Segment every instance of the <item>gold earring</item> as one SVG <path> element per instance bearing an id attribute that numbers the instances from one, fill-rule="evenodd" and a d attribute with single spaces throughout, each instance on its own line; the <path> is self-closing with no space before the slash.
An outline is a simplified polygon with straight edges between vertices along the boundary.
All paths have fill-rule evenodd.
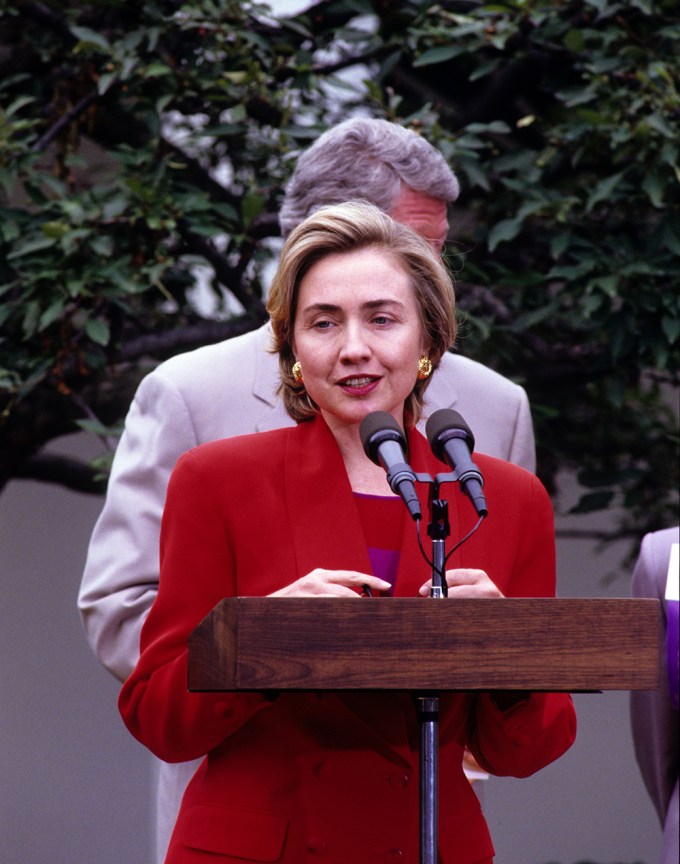
<path id="1" fill-rule="evenodd" d="M 302 368 L 300 361 L 296 361 L 292 367 L 292 374 L 295 382 L 299 384 L 303 383 Z"/>
<path id="2" fill-rule="evenodd" d="M 427 379 L 430 375 L 432 371 L 433 366 L 431 360 L 426 356 L 424 355 L 419 358 L 418 365 L 418 369 L 417 380 L 422 380 Z"/>

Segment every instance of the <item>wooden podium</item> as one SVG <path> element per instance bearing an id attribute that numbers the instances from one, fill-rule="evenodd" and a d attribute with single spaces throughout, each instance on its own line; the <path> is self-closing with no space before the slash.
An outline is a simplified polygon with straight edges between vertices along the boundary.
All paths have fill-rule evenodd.
<path id="1" fill-rule="evenodd" d="M 191 691 L 314 690 L 405 690 L 415 693 L 420 721 L 420 863 L 435 864 L 438 857 L 438 730 L 439 692 L 450 690 L 484 690 L 583 691 L 655 689 L 659 678 L 659 602 L 655 600 L 524 598 L 520 599 L 334 598 L 228 598 L 220 602 L 190 636 L 188 684 Z"/>
<path id="2" fill-rule="evenodd" d="M 515 689 L 577 692 L 582 691 L 653 689 L 658 686 L 659 648 L 659 605 L 657 600 L 523 598 L 434 600 L 426 598 L 236 598 L 223 599 L 191 634 L 189 642 L 189 690 L 198 691 L 398 689 L 416 691 Z"/>

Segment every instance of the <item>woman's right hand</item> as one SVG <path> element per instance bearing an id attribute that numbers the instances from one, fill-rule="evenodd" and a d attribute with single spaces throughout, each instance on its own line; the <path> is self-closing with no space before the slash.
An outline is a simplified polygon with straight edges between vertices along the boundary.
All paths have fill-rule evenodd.
<path id="1" fill-rule="evenodd" d="M 273 597 L 309 597 L 314 596 L 331 597 L 359 597 L 367 585 L 375 594 L 390 589 L 390 583 L 375 576 L 355 571 L 343 570 L 329 570 L 317 568 L 289 585 L 269 595 Z"/>

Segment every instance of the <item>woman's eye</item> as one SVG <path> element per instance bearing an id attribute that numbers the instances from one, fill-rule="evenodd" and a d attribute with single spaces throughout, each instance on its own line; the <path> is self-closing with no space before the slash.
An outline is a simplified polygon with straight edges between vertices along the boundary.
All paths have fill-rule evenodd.
<path id="1" fill-rule="evenodd" d="M 319 329 L 323 330 L 328 329 L 332 326 L 332 322 L 325 320 L 320 321 L 316 321 L 313 326 L 315 329 Z"/>
<path id="2" fill-rule="evenodd" d="M 390 324 L 391 320 L 388 316 L 384 315 L 374 316 L 373 322 L 374 324 L 381 325 Z"/>

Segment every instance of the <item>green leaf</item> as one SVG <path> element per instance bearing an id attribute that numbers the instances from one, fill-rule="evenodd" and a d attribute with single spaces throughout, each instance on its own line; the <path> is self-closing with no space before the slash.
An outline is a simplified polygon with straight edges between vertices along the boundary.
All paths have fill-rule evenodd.
<path id="1" fill-rule="evenodd" d="M 104 52 L 108 53 L 111 47 L 109 43 L 103 35 L 88 28 L 75 25 L 71 25 L 69 29 L 79 42 L 99 48 Z"/>
<path id="2" fill-rule="evenodd" d="M 586 206 L 586 212 L 591 212 L 596 205 L 611 197 L 612 193 L 618 186 L 624 176 L 624 171 L 605 178 L 597 184 L 589 196 Z"/>
<path id="3" fill-rule="evenodd" d="M 674 344 L 680 335 L 680 318 L 676 317 L 663 316 L 661 322 L 661 327 L 669 343 Z"/>
<path id="4" fill-rule="evenodd" d="M 574 507 L 569 510 L 569 514 L 585 514 L 606 509 L 613 499 L 615 494 L 612 491 L 607 490 L 598 492 L 588 493 L 582 496 L 578 503 Z"/>
<path id="5" fill-rule="evenodd" d="M 585 258 L 578 263 L 571 265 L 558 266 L 551 268 L 548 274 L 549 278 L 554 279 L 563 279 L 569 281 L 575 281 L 591 272 L 596 267 L 596 263 L 593 259 Z"/>
<path id="6" fill-rule="evenodd" d="M 645 124 L 660 133 L 665 137 L 673 141 L 677 140 L 677 131 L 669 126 L 665 118 L 658 113 L 653 113 L 645 118 Z"/>
<path id="7" fill-rule="evenodd" d="M 572 237 L 570 232 L 563 231 L 556 235 L 551 239 L 550 248 L 552 258 L 556 260 L 562 256 L 571 243 Z"/>
<path id="8" fill-rule="evenodd" d="M 109 90 L 118 79 L 118 72 L 104 72 L 99 78 L 97 82 L 97 90 L 99 95 L 102 96 L 108 92 Z"/>
<path id="9" fill-rule="evenodd" d="M 646 15 L 651 16 L 653 13 L 652 3 L 651 0 L 630 0 L 632 6 L 638 9 Z"/>
<path id="10" fill-rule="evenodd" d="M 480 167 L 477 161 L 471 158 L 464 158 L 462 154 L 459 154 L 459 161 L 462 171 L 467 177 L 469 185 L 473 187 L 476 186 L 486 191 L 490 191 L 491 186 L 488 177 Z"/>
<path id="11" fill-rule="evenodd" d="M 66 223 L 62 221 L 55 221 L 44 222 L 41 227 L 45 236 L 51 239 L 59 239 L 70 230 L 70 226 Z"/>
<path id="12" fill-rule="evenodd" d="M 519 233 L 522 227 L 522 219 L 511 219 L 503 220 L 493 227 L 490 232 L 487 241 L 489 251 L 493 252 L 500 243 L 507 242 L 515 238 Z"/>
<path id="13" fill-rule="evenodd" d="M 158 62 L 152 62 L 145 68 L 145 78 L 154 78 L 172 74 L 170 67 L 165 64 Z"/>
<path id="14" fill-rule="evenodd" d="M 454 58 L 465 52 L 465 46 L 457 44 L 454 45 L 440 46 L 428 49 L 413 62 L 414 68 L 445 62 Z"/>
<path id="15" fill-rule="evenodd" d="M 585 46 L 585 42 L 583 32 L 579 29 L 571 29 L 566 34 L 564 38 L 564 44 L 569 50 L 576 53 L 582 51 Z"/>
<path id="16" fill-rule="evenodd" d="M 264 205 L 264 200 L 261 194 L 251 190 L 243 198 L 241 203 L 242 207 L 242 213 L 244 221 L 247 226 L 261 213 Z"/>
<path id="17" fill-rule="evenodd" d="M 110 331 L 108 323 L 101 319 L 94 319 L 88 318 L 84 324 L 84 329 L 88 337 L 97 344 L 105 347 L 109 344 L 110 338 Z"/>
<path id="18" fill-rule="evenodd" d="M 648 196 L 653 206 L 659 209 L 665 205 L 663 200 L 666 184 L 662 178 L 656 172 L 645 176 L 642 187 Z"/>
<path id="19" fill-rule="evenodd" d="M 7 120 L 20 111 L 24 107 L 35 102 L 37 100 L 32 96 L 23 96 L 16 99 L 6 108 L 4 110 L 5 119 Z"/>
<path id="20" fill-rule="evenodd" d="M 617 296 L 620 279 L 617 274 L 612 274 L 607 276 L 602 276 L 589 280 L 586 289 L 588 291 L 598 288 L 606 295 L 612 298 Z"/>
<path id="21" fill-rule="evenodd" d="M 36 300 L 33 300 L 25 304 L 22 327 L 25 338 L 29 338 L 34 335 L 38 327 L 40 312 L 40 306 Z"/>
<path id="22" fill-rule="evenodd" d="M 114 245 L 113 238 L 108 235 L 104 235 L 100 236 L 95 236 L 90 243 L 91 248 L 99 255 L 103 257 L 108 257 L 112 255 L 114 251 Z"/>
<path id="23" fill-rule="evenodd" d="M 537 325 L 551 318 L 555 313 L 555 303 L 546 303 L 545 305 L 537 309 L 528 312 L 521 315 L 512 322 L 512 330 L 519 332 L 529 331 Z"/>
<path id="24" fill-rule="evenodd" d="M 109 426 L 96 419 L 80 419 L 75 421 L 76 425 L 85 432 L 101 437 L 119 437 L 123 430 L 123 424 L 119 423 Z"/>
<path id="25" fill-rule="evenodd" d="M 39 319 L 38 330 L 42 331 L 59 318 L 64 308 L 65 303 L 64 298 L 58 298 L 43 312 Z"/>
<path id="26" fill-rule="evenodd" d="M 498 58 L 494 58 L 485 63 L 480 64 L 468 77 L 468 81 L 473 82 L 490 74 L 496 70 L 502 64 L 502 60 L 499 56 Z"/>
<path id="27" fill-rule="evenodd" d="M 510 133 L 512 131 L 509 125 L 503 121 L 498 120 L 487 123 L 469 123 L 465 128 L 466 131 L 478 134 L 489 133 L 502 135 Z"/>
<path id="28" fill-rule="evenodd" d="M 25 241 L 17 246 L 14 251 L 7 255 L 7 260 L 14 260 L 49 248 L 55 245 L 56 239 L 45 235 L 44 237 L 36 237 Z"/>
<path id="29" fill-rule="evenodd" d="M 662 242 L 667 245 L 669 250 L 676 256 L 680 256 L 680 230 L 676 232 L 671 225 L 667 223 L 663 227 L 661 236 L 662 238 Z"/>
<path id="30" fill-rule="evenodd" d="M 104 206 L 102 212 L 102 217 L 105 222 L 109 222 L 121 216 L 125 211 L 129 203 L 127 199 L 122 194 L 107 201 Z"/>

